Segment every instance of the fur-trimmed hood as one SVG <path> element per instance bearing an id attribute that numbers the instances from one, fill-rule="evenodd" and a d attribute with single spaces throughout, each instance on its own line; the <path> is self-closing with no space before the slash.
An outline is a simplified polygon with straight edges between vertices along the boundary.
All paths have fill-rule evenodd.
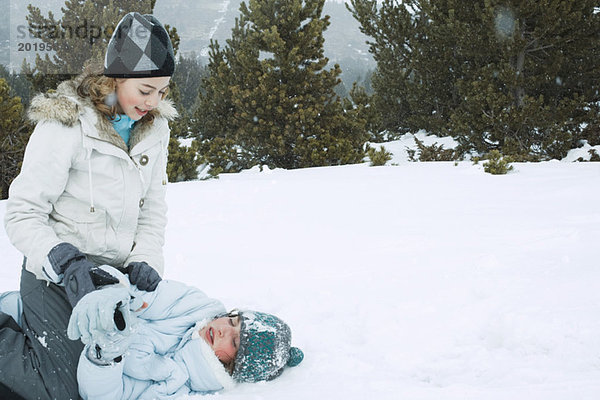
<path id="1" fill-rule="evenodd" d="M 62 82 L 55 91 L 36 95 L 32 100 L 27 114 L 29 119 L 35 123 L 46 120 L 55 121 L 70 127 L 87 118 L 92 125 L 96 128 L 99 138 L 112 143 L 127 151 L 127 148 L 114 129 L 111 122 L 98 111 L 90 99 L 79 96 L 77 92 L 78 79 Z M 178 114 L 170 99 L 164 99 L 150 112 L 154 117 L 155 121 L 149 122 L 147 118 L 143 118 L 135 124 L 131 134 L 130 148 L 132 148 L 150 133 L 152 126 L 158 118 L 170 121 L 177 118 Z"/>

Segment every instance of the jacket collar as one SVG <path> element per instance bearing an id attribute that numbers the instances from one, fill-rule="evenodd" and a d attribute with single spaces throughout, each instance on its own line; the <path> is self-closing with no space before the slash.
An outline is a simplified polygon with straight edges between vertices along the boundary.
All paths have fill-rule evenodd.
<path id="1" fill-rule="evenodd" d="M 45 120 L 55 121 L 67 126 L 71 127 L 80 121 L 86 135 L 108 142 L 128 152 L 127 146 L 122 139 L 114 129 L 111 122 L 97 110 L 89 98 L 78 96 L 76 86 L 78 80 L 61 82 L 55 91 L 37 95 L 32 99 L 28 114 L 29 119 L 35 123 Z M 142 118 L 132 129 L 130 143 L 130 149 L 152 133 L 153 123 L 149 123 Z M 172 120 L 179 115 L 170 100 L 165 99 L 160 101 L 156 108 L 152 112 L 156 119 Z M 89 130 L 90 125 L 94 128 Z"/>

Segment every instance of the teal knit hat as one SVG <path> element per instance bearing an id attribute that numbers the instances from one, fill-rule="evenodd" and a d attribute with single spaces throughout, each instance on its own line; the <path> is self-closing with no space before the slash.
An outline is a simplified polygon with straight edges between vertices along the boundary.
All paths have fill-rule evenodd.
<path id="1" fill-rule="evenodd" d="M 249 310 L 239 311 L 241 325 L 240 330 L 240 345 L 236 357 L 232 375 L 233 379 L 239 382 L 256 382 L 274 379 L 282 373 L 285 366 L 295 367 L 302 361 L 304 356 L 302 351 L 295 347 L 291 347 L 291 330 L 286 323 L 274 315 Z"/>

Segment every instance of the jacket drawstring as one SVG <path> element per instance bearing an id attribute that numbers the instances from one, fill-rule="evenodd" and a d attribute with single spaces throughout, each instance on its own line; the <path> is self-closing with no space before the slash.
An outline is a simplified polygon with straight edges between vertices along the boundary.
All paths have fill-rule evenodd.
<path id="1" fill-rule="evenodd" d="M 93 193 L 93 189 L 92 168 L 92 163 L 91 161 L 92 149 L 88 149 L 88 175 L 89 183 L 90 205 L 90 212 L 93 213 L 95 212 Z"/>
<path id="2" fill-rule="evenodd" d="M 145 179 L 142 170 L 137 162 L 132 158 L 131 158 L 136 169 L 137 169 L 140 179 L 141 184 L 141 188 L 145 187 Z"/>
<path id="3" fill-rule="evenodd" d="M 167 141 L 167 146 L 164 146 L 164 144 L 162 140 L 161 141 L 161 146 L 163 146 L 164 151 L 163 165 L 163 169 L 164 173 L 163 178 L 162 185 L 167 185 L 168 179 L 168 174 L 167 170 L 168 162 L 168 143 Z"/>

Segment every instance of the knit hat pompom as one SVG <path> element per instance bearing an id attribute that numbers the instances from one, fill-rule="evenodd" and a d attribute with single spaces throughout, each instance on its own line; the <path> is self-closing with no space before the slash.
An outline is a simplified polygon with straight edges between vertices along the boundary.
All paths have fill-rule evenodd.
<path id="1" fill-rule="evenodd" d="M 304 354 L 299 348 L 291 347 L 291 330 L 285 322 L 273 315 L 254 311 L 246 310 L 239 312 L 241 326 L 240 331 L 240 346 L 237 353 L 232 378 L 239 382 L 256 382 L 274 379 L 281 374 L 286 366 L 296 366 L 303 360 Z"/>
<path id="2" fill-rule="evenodd" d="M 174 72 L 175 62 L 173 47 L 167 31 L 155 17 L 149 14 L 143 15 L 136 12 L 132 12 L 125 15 L 118 24 L 109 42 L 105 56 L 104 75 L 116 78 L 143 78 L 172 76 Z"/>
<path id="3" fill-rule="evenodd" d="M 291 347 L 289 352 L 290 356 L 288 362 L 287 361 L 287 366 L 292 367 L 296 366 L 302 361 L 304 357 L 304 353 L 299 348 L 295 347 Z"/>

